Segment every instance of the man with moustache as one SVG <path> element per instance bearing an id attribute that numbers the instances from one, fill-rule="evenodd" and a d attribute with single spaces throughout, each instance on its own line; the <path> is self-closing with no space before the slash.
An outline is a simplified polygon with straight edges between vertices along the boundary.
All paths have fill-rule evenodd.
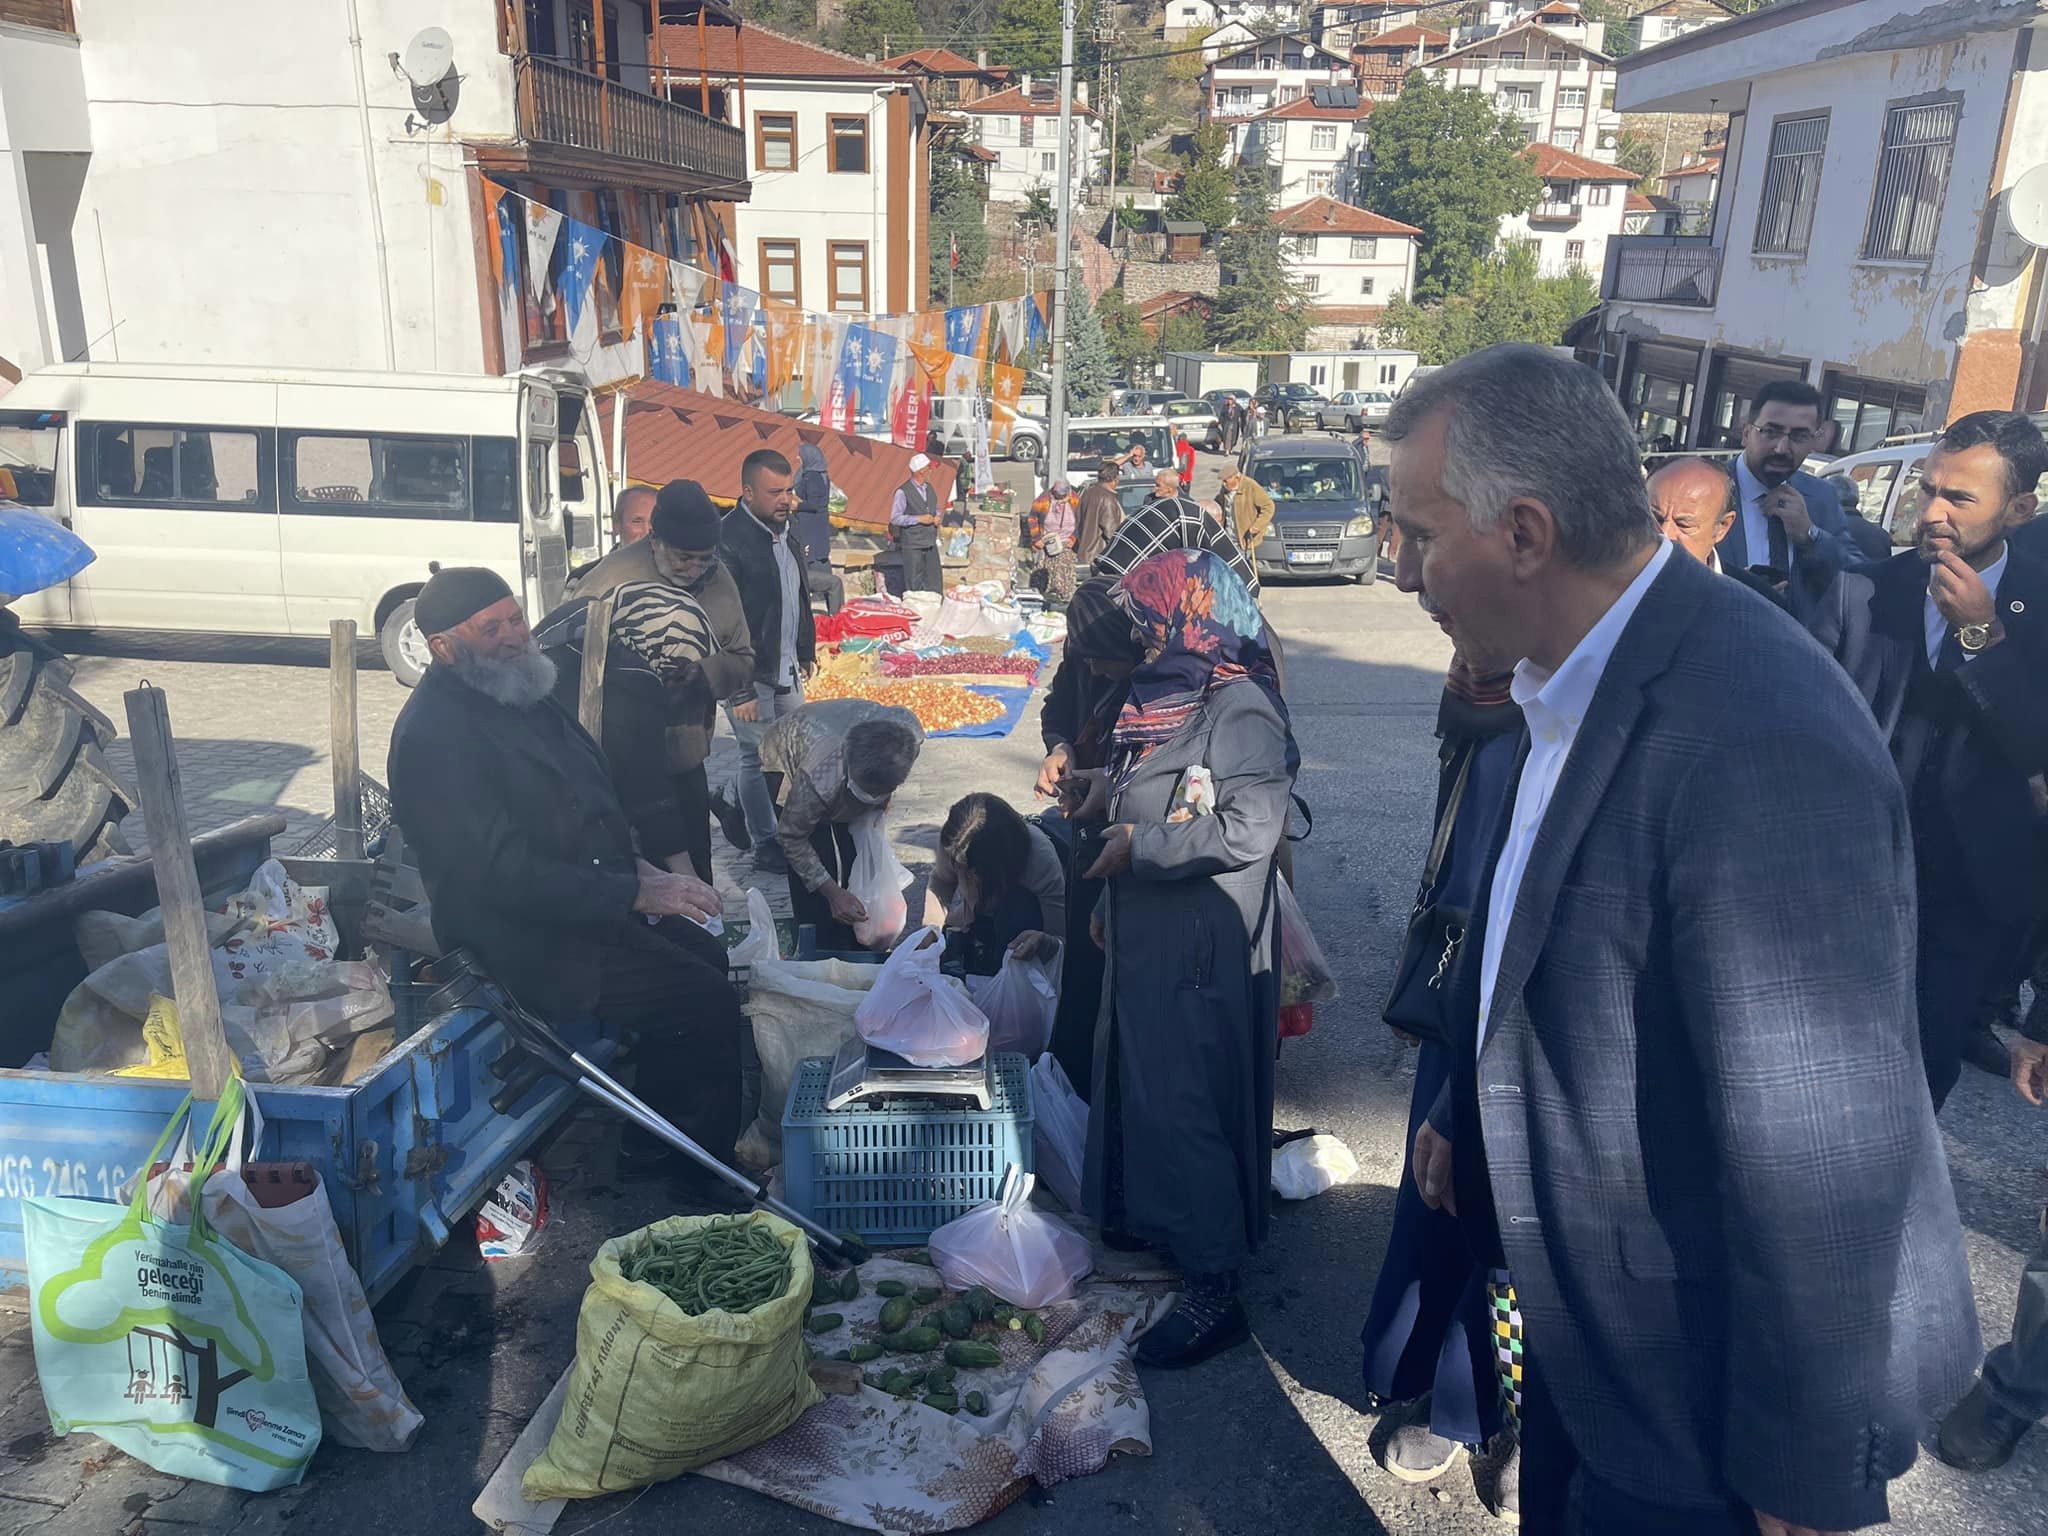
<path id="1" fill-rule="evenodd" d="M 1702 564 L 1743 584 L 1777 606 L 1785 607 L 1785 599 L 1771 580 L 1748 569 L 1723 564 L 1717 547 L 1729 532 L 1737 517 L 1734 482 L 1726 472 L 1704 459 L 1689 457 L 1667 460 L 1649 476 L 1646 485 L 1653 513 L 1664 536 Z"/>
<path id="2" fill-rule="evenodd" d="M 1937 1110 L 1958 1079 L 1965 1036 L 1982 999 L 1996 994 L 2022 961 L 2039 900 L 2036 815 L 2028 778 L 2043 766 L 2037 759 L 2043 668 L 2048 665 L 2048 566 L 2007 536 L 2035 515 L 2037 481 L 2048 465 L 2048 445 L 2023 413 L 1985 410 L 1959 418 L 1942 433 L 1923 465 L 1915 548 L 1870 571 L 1803 570 L 1794 602 L 1812 633 L 1843 664 L 1884 731 L 1908 798 L 1918 886 L 1918 1013 L 1927 1077 Z"/>
<path id="3" fill-rule="evenodd" d="M 1526 733 L 1453 978 L 1453 1076 L 1416 1136 L 1411 1167 L 1426 1204 L 1454 1208 L 1480 1263 L 1511 1270 L 1524 1326 L 1521 1519 L 1524 1531 L 1719 1536 L 1845 1531 L 1887 1519 L 1887 1483 L 1911 1466 L 1924 1407 L 1962 1380 L 1977 1355 L 1974 1310 L 1952 1189 L 1920 1070 L 1911 1006 L 1912 868 L 1904 796 L 1868 710 L 1795 624 L 1657 537 L 1629 421 L 1596 372 L 1535 346 L 1502 346 L 1472 354 L 1409 385 L 1384 428 L 1403 543 L 1397 581 L 1432 600 L 1467 666 L 1483 673 L 1511 668 Z"/>
<path id="4" fill-rule="evenodd" d="M 393 808 L 431 899 L 434 934 L 445 947 L 468 949 L 484 973 L 530 1010 L 562 1026 L 594 1013 L 614 1035 L 637 1035 L 638 1091 L 649 1104 L 717 1156 L 729 1157 L 738 1131 L 739 1003 L 727 980 L 723 947 L 693 921 L 719 913 L 717 893 L 698 879 L 656 868 L 636 855 L 627 818 L 597 746 L 552 696 L 555 664 L 534 644 L 518 601 L 496 572 L 452 567 L 437 572 L 417 597 L 414 612 L 434 659 L 394 724 L 388 768 Z M 682 1166 L 646 1133 L 630 1130 L 624 1150 L 646 1169 Z M 684 1177 L 676 1192 L 687 1199 L 711 1199 L 719 1187 L 707 1177 Z"/>
<path id="5" fill-rule="evenodd" d="M 1783 577 L 1812 555 L 1826 556 L 1837 569 L 1856 570 L 1870 562 L 1848 532 L 1838 497 L 1823 481 L 1799 469 L 1807 453 L 1819 440 L 1822 404 L 1818 391 L 1801 381 L 1775 381 L 1758 390 L 1742 433 L 1743 450 L 1732 466 L 1738 515 L 1718 547 L 1724 568 L 1743 570 L 1764 566 Z"/>

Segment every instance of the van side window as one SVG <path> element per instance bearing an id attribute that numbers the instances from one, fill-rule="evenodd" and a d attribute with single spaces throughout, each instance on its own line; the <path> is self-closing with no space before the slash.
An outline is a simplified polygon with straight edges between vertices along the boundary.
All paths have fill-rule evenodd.
<path id="1" fill-rule="evenodd" d="M 112 507 L 139 504 L 182 508 L 269 512 L 276 508 L 270 487 L 270 432 L 248 429 L 94 422 L 82 424 L 78 481 L 81 504 Z"/>
<path id="2" fill-rule="evenodd" d="M 474 482 L 474 517 L 477 522 L 515 523 L 519 522 L 517 445 L 515 439 L 478 437 L 472 440 L 472 462 Z"/>
<path id="3" fill-rule="evenodd" d="M 469 520 L 470 514 L 469 443 L 467 438 L 386 434 L 340 434 L 283 432 L 281 473 L 286 510 L 307 513 Z"/>

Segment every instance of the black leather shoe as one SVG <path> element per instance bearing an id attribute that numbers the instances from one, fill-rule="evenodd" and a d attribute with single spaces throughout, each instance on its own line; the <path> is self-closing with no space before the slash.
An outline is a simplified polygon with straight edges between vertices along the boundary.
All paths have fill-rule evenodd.
<path id="1" fill-rule="evenodd" d="M 712 792 L 709 799 L 710 809 L 728 843 L 734 848 L 744 852 L 750 848 L 751 840 L 746 824 L 743 809 L 726 795 L 722 789 Z"/>
<path id="2" fill-rule="evenodd" d="M 2010 1074 L 2010 1053 L 2008 1047 L 1989 1022 L 1979 1021 L 1969 1027 L 1964 1037 L 1961 1054 L 1965 1062 L 2001 1079 Z"/>
<path id="3" fill-rule="evenodd" d="M 2005 1465 L 2033 1423 L 2005 1410 L 1996 1402 L 1981 1378 L 1966 1396 L 1942 1420 L 1935 1444 L 1940 1459 L 1952 1466 L 1971 1472 L 1991 1470 Z"/>
<path id="4" fill-rule="evenodd" d="M 1244 1343 L 1251 1335 L 1247 1316 L 1239 1298 L 1190 1291 L 1184 1294 L 1172 1312 L 1143 1336 L 1134 1352 L 1138 1365 L 1164 1369 L 1193 1367 L 1222 1351 Z"/>

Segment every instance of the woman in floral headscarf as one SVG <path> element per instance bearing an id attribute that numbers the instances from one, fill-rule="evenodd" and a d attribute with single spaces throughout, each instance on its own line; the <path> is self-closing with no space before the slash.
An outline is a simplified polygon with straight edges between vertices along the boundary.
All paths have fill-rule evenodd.
<path id="1" fill-rule="evenodd" d="M 1090 797 L 1108 820 L 1089 874 L 1107 881 L 1094 924 L 1108 961 L 1098 1025 L 1088 1153 L 1090 1200 L 1112 1245 L 1166 1248 L 1187 1279 L 1181 1303 L 1141 1341 L 1137 1360 L 1155 1366 L 1188 1366 L 1249 1337 L 1249 1323 L 1237 1294 L 1239 1272 L 1266 1232 L 1279 995 L 1274 872 L 1298 761 L 1262 616 L 1248 588 L 1222 559 L 1200 550 L 1164 552 L 1135 565 L 1115 589 L 1145 651 L 1113 733 L 1104 776 Z"/>

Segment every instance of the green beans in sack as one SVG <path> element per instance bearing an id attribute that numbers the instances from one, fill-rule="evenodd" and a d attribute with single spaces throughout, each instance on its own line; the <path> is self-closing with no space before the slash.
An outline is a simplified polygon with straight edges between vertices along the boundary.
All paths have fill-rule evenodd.
<path id="1" fill-rule="evenodd" d="M 803 1325 L 815 1278 L 808 1245 L 798 1229 L 764 1212 L 739 1217 L 672 1217 L 606 1242 L 596 1253 L 577 1322 L 577 1353 L 562 1413 L 545 1453 L 524 1475 L 523 1490 L 529 1500 L 590 1497 L 662 1481 L 773 1438 L 821 1398 L 806 1369 Z M 771 1236 L 787 1256 L 786 1269 L 759 1240 Z"/>

